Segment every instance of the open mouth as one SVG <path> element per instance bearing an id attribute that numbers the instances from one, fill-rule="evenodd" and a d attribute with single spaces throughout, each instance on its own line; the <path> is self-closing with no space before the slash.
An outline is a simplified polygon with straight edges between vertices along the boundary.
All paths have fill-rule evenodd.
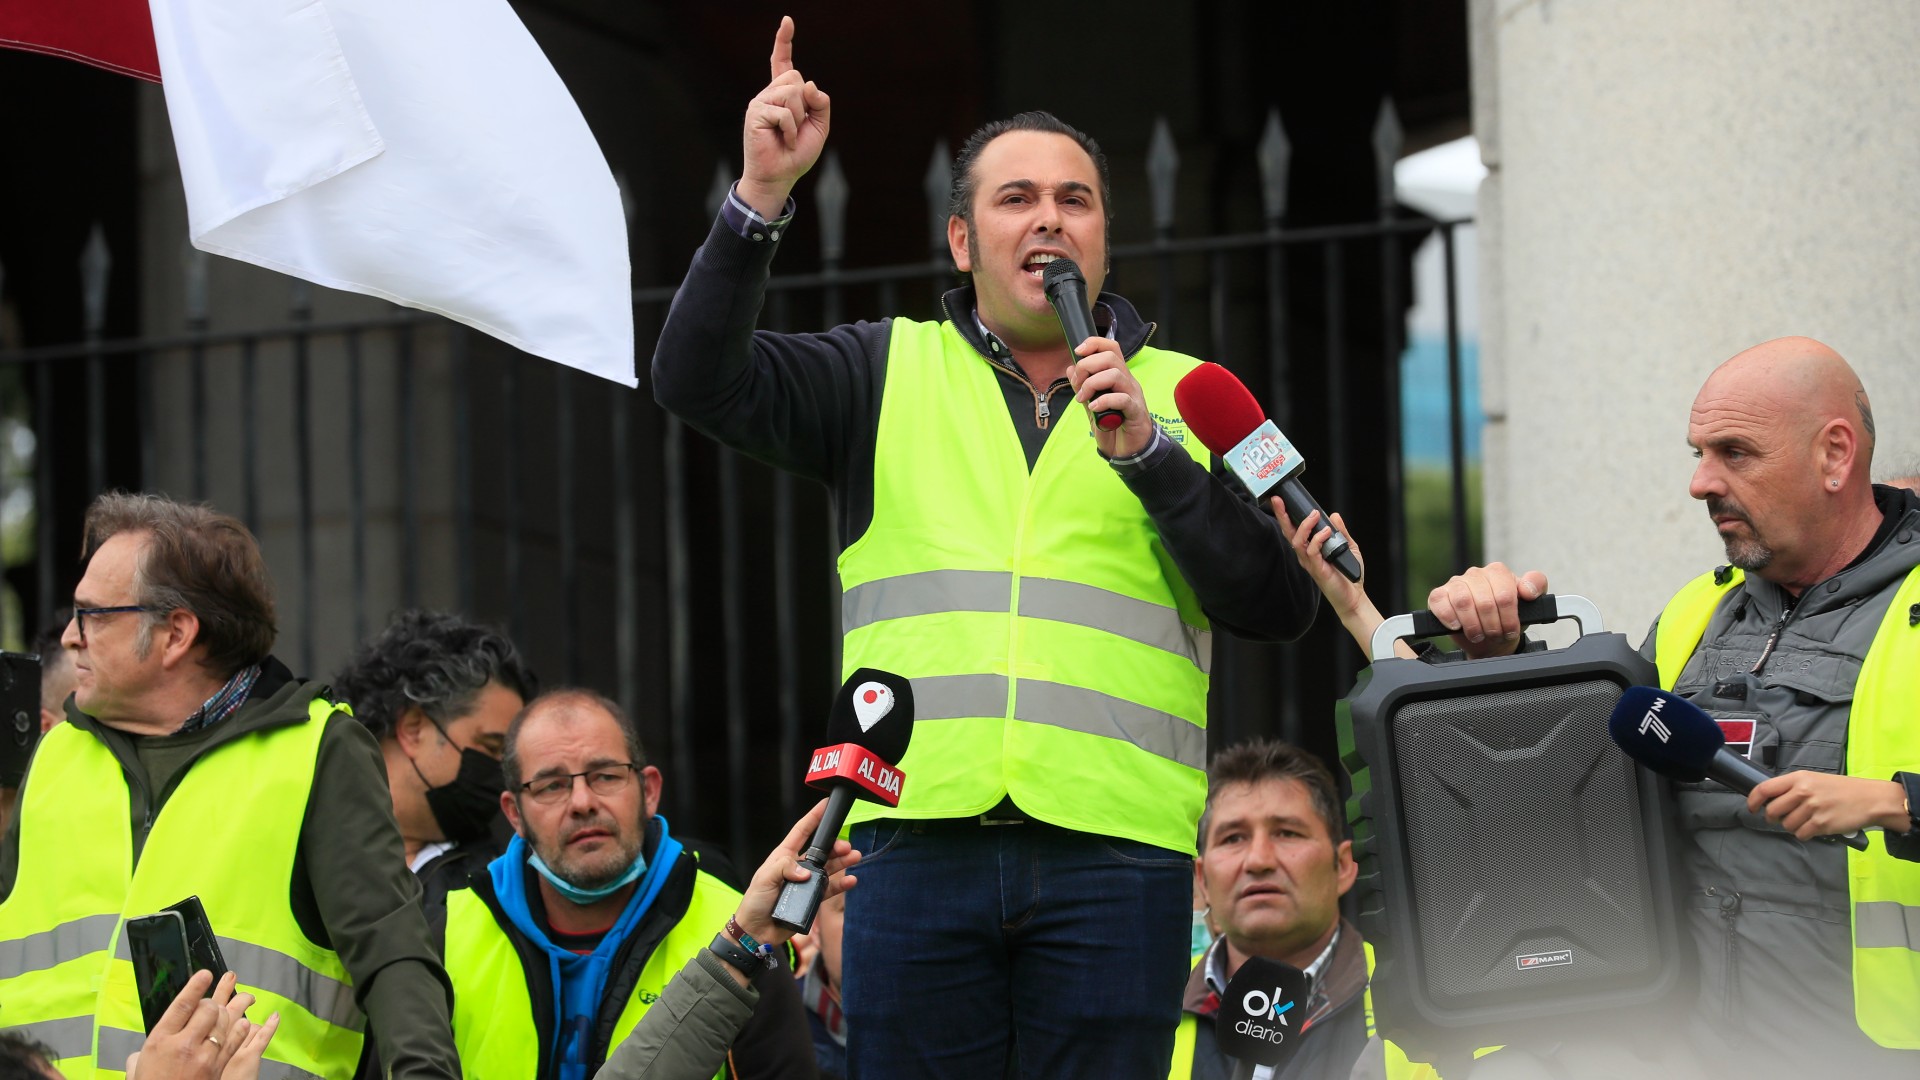
<path id="1" fill-rule="evenodd" d="M 1043 252 L 1036 252 L 1029 255 L 1022 265 L 1022 270 L 1037 279 L 1042 277 L 1048 264 L 1064 257 L 1055 253 Z"/>

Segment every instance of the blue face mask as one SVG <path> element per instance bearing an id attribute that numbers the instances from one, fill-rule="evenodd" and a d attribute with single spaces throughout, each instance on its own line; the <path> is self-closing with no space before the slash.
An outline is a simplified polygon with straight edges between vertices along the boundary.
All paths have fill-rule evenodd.
<path id="1" fill-rule="evenodd" d="M 605 885 L 590 889 L 585 889 L 564 880 L 549 868 L 538 855 L 529 849 L 528 864 L 534 869 L 560 894 L 575 904 L 586 905 L 602 900 L 639 879 L 647 869 L 647 861 L 643 853 L 637 854 L 634 862 L 623 875 Z"/>

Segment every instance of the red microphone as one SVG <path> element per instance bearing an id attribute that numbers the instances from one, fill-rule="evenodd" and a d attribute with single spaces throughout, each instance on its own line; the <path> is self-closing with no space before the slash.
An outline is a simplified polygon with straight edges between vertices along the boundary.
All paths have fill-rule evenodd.
<path id="1" fill-rule="evenodd" d="M 1322 522 L 1331 529 L 1331 520 L 1301 481 L 1305 459 L 1265 414 L 1249 390 L 1231 372 L 1217 364 L 1203 362 L 1177 384 L 1173 393 L 1179 413 L 1196 437 L 1223 461 L 1260 504 L 1277 494 L 1296 527 L 1312 512 L 1320 510 Z M 1323 556 L 1353 582 L 1361 581 L 1362 568 L 1347 538 L 1335 529 L 1322 548 Z"/>
<path id="2" fill-rule="evenodd" d="M 902 676 L 863 667 L 851 675 L 835 699 L 826 731 L 830 744 L 813 752 L 806 776 L 806 784 L 829 792 L 827 808 L 800 862 L 812 872 L 806 881 L 784 883 L 771 916 L 774 923 L 798 933 L 808 933 L 826 890 L 825 863 L 855 799 L 864 799 L 891 807 L 898 805 L 905 777 L 895 764 L 906 752 L 915 718 L 911 682 Z"/>

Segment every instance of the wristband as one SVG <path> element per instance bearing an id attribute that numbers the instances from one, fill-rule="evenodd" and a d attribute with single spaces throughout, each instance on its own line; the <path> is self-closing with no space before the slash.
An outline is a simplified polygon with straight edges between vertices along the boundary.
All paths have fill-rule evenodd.
<path id="1" fill-rule="evenodd" d="M 736 939 L 746 953 L 757 958 L 761 965 L 767 968 L 776 967 L 777 961 L 771 945 L 759 942 L 745 931 L 737 921 L 737 916 L 730 916 L 725 929 L 726 933 Z"/>
<path id="2" fill-rule="evenodd" d="M 1920 774 L 1908 772 L 1896 772 L 1891 779 L 1902 786 L 1905 793 L 1906 805 L 1905 809 L 1909 817 L 1910 827 L 1910 834 L 1920 835 Z"/>
<path id="3" fill-rule="evenodd" d="M 724 933 L 717 934 L 709 948 L 718 958 L 748 978 L 752 978 L 765 968 L 756 954 L 745 949 Z"/>

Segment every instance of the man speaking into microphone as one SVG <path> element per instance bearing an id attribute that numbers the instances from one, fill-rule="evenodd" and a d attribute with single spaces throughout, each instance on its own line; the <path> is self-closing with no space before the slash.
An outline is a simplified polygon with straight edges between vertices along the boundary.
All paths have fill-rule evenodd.
<path id="1" fill-rule="evenodd" d="M 1319 598 L 1266 517 L 1207 468 L 1205 452 L 1172 414 L 1174 385 L 1199 361 L 1147 345 L 1153 329 L 1124 299 L 1104 292 L 1110 210 L 1106 165 L 1095 141 L 1047 113 L 1025 113 L 974 132 L 955 161 L 947 238 L 965 284 L 945 295 L 943 322 L 882 319 L 800 336 L 754 333 L 773 256 L 795 211 L 788 193 L 820 155 L 830 124 L 829 96 L 793 68 L 793 23 L 783 19 L 773 47 L 771 81 L 748 106 L 743 135 L 745 167 L 675 298 L 652 365 L 656 398 L 698 429 L 744 452 L 830 486 L 840 520 L 845 675 L 864 665 L 909 676 L 918 712 L 898 807 L 858 807 L 851 839 L 864 854 L 861 889 L 848 895 L 842 974 L 852 1076 L 1152 1076 L 1166 1071 L 1188 957 L 1191 858 L 1204 789 L 1206 701 L 1213 626 L 1261 640 L 1290 640 L 1309 626 Z M 1042 286 L 1045 267 L 1063 257 L 1080 266 L 1096 336 L 1071 343 Z M 1092 414 L 1118 412 L 1117 426 L 1094 426 Z"/>

